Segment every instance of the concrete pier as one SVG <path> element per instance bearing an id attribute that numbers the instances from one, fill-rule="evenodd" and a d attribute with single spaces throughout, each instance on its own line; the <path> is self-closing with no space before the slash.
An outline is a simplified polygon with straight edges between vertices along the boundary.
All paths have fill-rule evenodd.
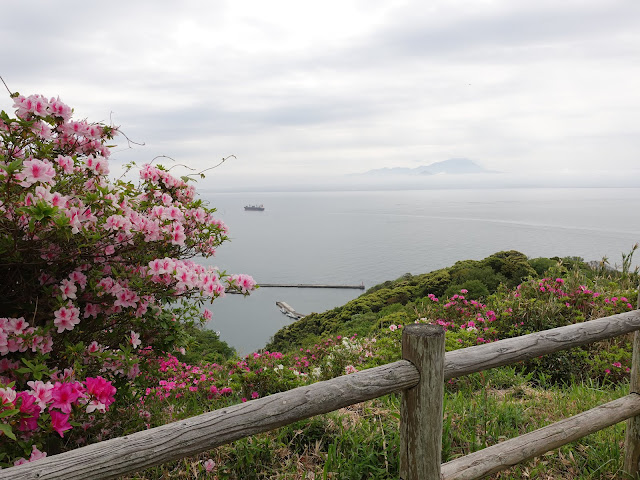
<path id="1" fill-rule="evenodd" d="M 323 288 L 346 289 L 359 289 L 364 290 L 365 288 L 364 284 L 356 285 L 339 285 L 317 284 L 284 284 L 262 283 L 258 283 L 261 288 L 275 287 L 280 288 Z"/>
<path id="2" fill-rule="evenodd" d="M 297 312 L 289 305 L 285 302 L 280 301 L 276 301 L 276 306 L 278 306 L 283 314 L 287 315 L 291 318 L 298 320 L 306 316 Z"/>

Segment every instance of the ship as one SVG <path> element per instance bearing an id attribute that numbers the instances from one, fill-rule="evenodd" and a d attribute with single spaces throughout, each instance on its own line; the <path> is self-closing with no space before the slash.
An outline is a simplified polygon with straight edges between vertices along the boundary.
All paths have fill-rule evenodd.
<path id="1" fill-rule="evenodd" d="M 260 205 L 248 205 L 244 207 L 244 210 L 247 211 L 264 211 L 265 209 L 265 208 L 262 204 Z"/>

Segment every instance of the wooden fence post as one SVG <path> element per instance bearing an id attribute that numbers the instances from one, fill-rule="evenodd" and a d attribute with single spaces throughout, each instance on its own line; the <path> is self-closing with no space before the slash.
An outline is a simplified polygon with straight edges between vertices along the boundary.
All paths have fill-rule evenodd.
<path id="1" fill-rule="evenodd" d="M 416 386 L 402 391 L 400 435 L 400 479 L 405 480 L 440 480 L 441 456 L 443 421 L 444 371 L 445 341 L 444 331 L 441 326 L 422 324 L 411 324 L 404 327 L 402 339 L 402 358 L 409 361 L 419 370 L 420 380 Z"/>
<path id="2" fill-rule="evenodd" d="M 629 477 L 635 479 L 639 477 L 640 471 L 640 415 L 627 419 L 626 426 L 624 466 L 623 470 Z M 636 331 L 634 334 L 632 354 L 632 361 L 630 385 L 630 393 L 640 394 L 640 331 Z M 638 299 L 637 308 L 640 309 L 640 285 L 638 291 Z"/>

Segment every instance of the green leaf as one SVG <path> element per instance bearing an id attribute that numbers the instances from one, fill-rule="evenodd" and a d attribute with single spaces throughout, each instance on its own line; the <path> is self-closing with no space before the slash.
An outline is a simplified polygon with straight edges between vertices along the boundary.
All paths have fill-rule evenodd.
<path id="1" fill-rule="evenodd" d="M 12 431 L 12 429 L 10 425 L 4 424 L 0 424 L 0 431 L 4 433 L 5 435 L 13 440 L 17 440 L 15 435 Z"/>
<path id="2" fill-rule="evenodd" d="M 27 366 L 31 368 L 35 367 L 34 366 L 34 363 L 30 362 L 28 359 L 22 358 L 21 361 Z"/>
<path id="3" fill-rule="evenodd" d="M 66 215 L 62 214 L 55 217 L 54 218 L 54 222 L 57 226 L 61 227 L 65 227 L 69 225 L 70 224 L 70 220 L 69 219 Z"/>
<path id="4" fill-rule="evenodd" d="M 11 409 L 9 410 L 5 410 L 1 412 L 0 413 L 0 418 L 2 418 L 13 415 L 19 413 L 19 409 Z"/>
<path id="5" fill-rule="evenodd" d="M 12 162 L 4 168 L 8 172 L 6 173 L 12 174 L 21 167 L 23 163 L 23 159 L 19 159 Z"/>
<path id="6" fill-rule="evenodd" d="M 36 220 L 40 221 L 45 218 L 53 216 L 57 211 L 59 207 L 52 206 L 43 201 L 38 201 L 31 209 L 31 214 Z"/>

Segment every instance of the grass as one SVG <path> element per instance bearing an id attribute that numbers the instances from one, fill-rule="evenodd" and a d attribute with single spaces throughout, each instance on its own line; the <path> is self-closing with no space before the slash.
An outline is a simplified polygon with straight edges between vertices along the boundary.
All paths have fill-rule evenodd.
<path id="1" fill-rule="evenodd" d="M 235 442 L 201 455 L 149 469 L 123 479 L 150 480 L 159 478 L 256 479 L 341 479 L 345 480 L 399 478 L 399 395 L 389 395 Z M 534 430 L 620 397 L 628 392 L 628 384 L 608 385 L 586 383 L 563 386 L 535 383 L 514 367 L 503 367 L 460 379 L 448 385 L 446 389 L 443 436 L 443 462 L 453 459 Z M 611 479 L 622 478 L 624 422 L 598 432 L 566 446 L 489 477 L 502 480 L 529 478 L 544 479 Z M 216 465 L 211 473 L 204 470 L 204 460 L 212 458 Z"/>

